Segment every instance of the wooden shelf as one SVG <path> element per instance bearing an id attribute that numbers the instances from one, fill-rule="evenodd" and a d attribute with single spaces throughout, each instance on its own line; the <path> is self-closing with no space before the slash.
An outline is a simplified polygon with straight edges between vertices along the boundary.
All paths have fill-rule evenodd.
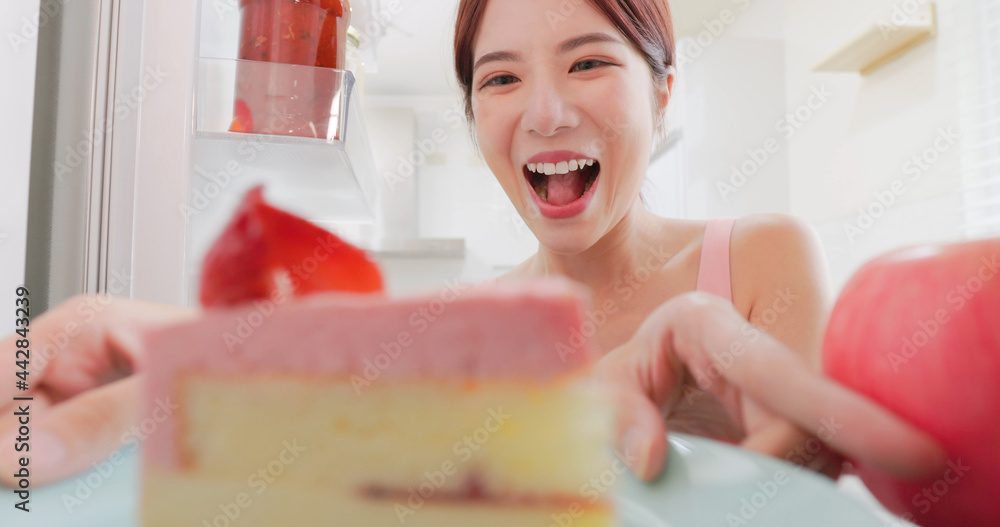
<path id="1" fill-rule="evenodd" d="M 897 58 L 924 42 L 936 37 L 936 15 L 934 3 L 929 3 L 901 25 L 886 22 L 872 25 L 848 43 L 814 67 L 812 71 L 845 72 L 857 72 L 866 75 Z"/>

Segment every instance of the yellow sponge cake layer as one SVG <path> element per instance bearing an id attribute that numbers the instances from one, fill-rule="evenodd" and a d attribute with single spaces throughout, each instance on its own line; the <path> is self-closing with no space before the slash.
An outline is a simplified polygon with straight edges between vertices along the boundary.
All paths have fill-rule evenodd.
<path id="1" fill-rule="evenodd" d="M 458 381 L 375 383 L 359 396 L 348 382 L 285 378 L 217 378 L 194 376 L 183 381 L 183 402 L 187 411 L 183 450 L 190 471 L 239 477 L 246 466 L 265 466 L 284 443 L 295 441 L 304 448 L 303 458 L 309 461 L 288 466 L 288 475 L 309 484 L 350 486 L 359 489 L 391 483 L 406 488 L 425 482 L 425 474 L 454 466 L 439 490 L 444 494 L 463 492 L 468 481 L 475 481 L 487 494 L 524 493 L 549 493 L 576 494 L 582 484 L 608 466 L 608 432 L 613 424 L 586 386 L 565 381 L 548 387 L 513 381 L 466 383 Z M 398 458 L 385 455 L 394 452 L 406 453 Z"/>
<path id="2" fill-rule="evenodd" d="M 279 377 L 227 378 L 193 375 L 182 382 L 182 406 L 187 409 L 182 450 L 186 468 L 175 475 L 157 470 L 147 475 L 146 494 L 152 501 L 146 509 L 147 525 L 192 525 L 224 513 L 228 502 L 240 509 L 239 525 L 322 525 L 320 518 L 338 519 L 333 525 L 531 525 L 546 526 L 573 507 L 584 512 L 573 525 L 610 525 L 608 502 L 582 493 L 589 481 L 607 469 L 610 422 L 590 387 L 570 379 L 547 386 L 509 381 L 483 383 L 454 381 L 373 383 L 360 395 L 348 381 Z M 241 492 L 257 504 L 241 507 L 235 497 Z M 304 523 L 284 523 L 301 513 Z M 157 507 L 156 502 L 185 505 Z"/>

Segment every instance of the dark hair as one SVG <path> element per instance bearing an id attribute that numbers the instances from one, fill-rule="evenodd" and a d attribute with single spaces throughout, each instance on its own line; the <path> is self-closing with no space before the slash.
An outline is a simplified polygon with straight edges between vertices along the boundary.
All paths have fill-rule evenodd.
<path id="1" fill-rule="evenodd" d="M 643 55 L 650 67 L 654 84 L 659 87 L 666 82 L 670 67 L 674 65 L 675 55 L 675 40 L 671 13 L 667 0 L 587 0 L 610 20 L 618 30 Z M 454 44 L 455 68 L 459 83 L 464 93 L 465 111 L 470 123 L 474 120 L 472 108 L 473 46 L 489 0 L 461 0 L 458 11 Z"/>

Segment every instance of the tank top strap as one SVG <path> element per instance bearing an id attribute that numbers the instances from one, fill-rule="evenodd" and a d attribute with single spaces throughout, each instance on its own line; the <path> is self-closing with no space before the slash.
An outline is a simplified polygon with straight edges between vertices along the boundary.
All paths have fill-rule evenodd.
<path id="1" fill-rule="evenodd" d="M 731 302 L 733 302 L 730 255 L 731 235 L 736 218 L 717 218 L 708 220 L 702 247 L 697 285 L 697 290 L 717 295 Z"/>

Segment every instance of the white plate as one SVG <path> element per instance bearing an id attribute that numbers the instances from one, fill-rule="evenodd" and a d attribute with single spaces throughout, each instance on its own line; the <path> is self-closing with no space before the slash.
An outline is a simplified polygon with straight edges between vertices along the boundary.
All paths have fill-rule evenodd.
<path id="1" fill-rule="evenodd" d="M 883 527 L 883 523 L 862 505 L 838 492 L 832 481 L 783 462 L 754 454 L 723 443 L 674 433 L 670 438 L 670 455 L 665 476 L 655 483 L 647 485 L 628 475 L 623 478 L 618 505 L 623 527 L 729 527 L 733 525 L 815 527 L 836 526 Z M 133 452 L 115 465 L 108 462 L 76 478 L 32 491 L 29 514 L 13 509 L 13 497 L 8 489 L 0 503 L 0 525 L 18 525 L 32 527 L 138 527 L 139 456 Z"/>
<path id="2" fill-rule="evenodd" d="M 739 525 L 766 526 L 823 527 L 827 526 L 884 527 L 882 520 L 856 501 L 838 492 L 833 481 L 796 466 L 719 442 L 681 434 L 672 434 L 669 438 L 670 449 L 667 468 L 663 477 L 653 484 L 645 484 L 630 475 L 624 478 L 618 503 L 623 527 L 729 527 Z"/>

